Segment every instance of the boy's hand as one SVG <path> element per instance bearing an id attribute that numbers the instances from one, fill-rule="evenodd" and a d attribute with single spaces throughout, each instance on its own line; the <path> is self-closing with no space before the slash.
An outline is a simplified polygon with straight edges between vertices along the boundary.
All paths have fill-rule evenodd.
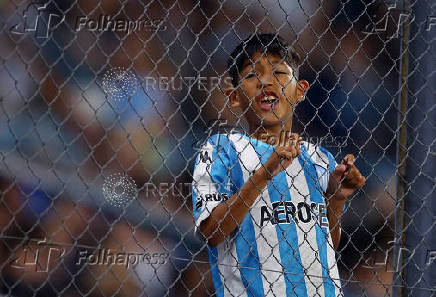
<path id="1" fill-rule="evenodd" d="M 268 180 L 272 179 L 276 175 L 281 171 L 286 169 L 292 162 L 301 152 L 300 146 L 302 139 L 297 133 L 292 133 L 289 139 L 286 144 L 288 145 L 281 146 L 277 146 L 274 151 L 262 167 L 267 170 L 266 175 Z"/>
<path id="2" fill-rule="evenodd" d="M 345 199 L 353 194 L 357 189 L 362 187 L 366 183 L 366 178 L 362 175 L 354 164 L 355 159 L 353 154 L 348 154 L 338 166 L 334 170 L 330 175 L 329 180 L 327 191 L 327 194 L 332 195 L 336 199 L 341 200 Z"/>

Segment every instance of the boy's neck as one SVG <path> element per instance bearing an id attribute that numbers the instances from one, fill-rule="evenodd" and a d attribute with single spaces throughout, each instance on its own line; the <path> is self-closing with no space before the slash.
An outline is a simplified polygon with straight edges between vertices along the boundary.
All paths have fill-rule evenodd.
<path id="1" fill-rule="evenodd" d="M 290 121 L 283 126 L 279 125 L 269 126 L 266 127 L 264 126 L 253 128 L 255 127 L 250 127 L 249 131 L 250 133 L 250 137 L 265 142 L 275 145 L 279 144 L 290 137 L 292 124 Z"/>

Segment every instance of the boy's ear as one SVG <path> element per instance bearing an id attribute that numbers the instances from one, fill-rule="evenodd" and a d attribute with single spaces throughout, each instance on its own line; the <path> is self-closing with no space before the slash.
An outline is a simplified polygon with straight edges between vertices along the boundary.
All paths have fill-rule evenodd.
<path id="1" fill-rule="evenodd" d="M 225 90 L 225 94 L 229 99 L 229 106 L 233 109 L 240 107 L 240 100 L 239 95 L 235 88 L 232 87 Z"/>
<path id="2" fill-rule="evenodd" d="M 309 87 L 309 83 L 305 80 L 299 80 L 297 83 L 297 97 L 298 101 L 300 101 L 304 100 L 306 92 L 308 91 Z"/>

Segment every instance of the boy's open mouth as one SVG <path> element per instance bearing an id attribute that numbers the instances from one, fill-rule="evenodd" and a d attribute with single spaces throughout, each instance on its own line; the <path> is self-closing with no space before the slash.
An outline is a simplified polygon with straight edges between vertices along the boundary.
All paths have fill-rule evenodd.
<path id="1" fill-rule="evenodd" d="M 267 92 L 262 92 L 260 95 L 256 96 L 256 100 L 259 104 L 260 108 L 265 111 L 269 111 L 274 110 L 275 106 L 278 102 L 279 101 L 278 97 L 275 93 L 270 91 L 265 91 Z"/>

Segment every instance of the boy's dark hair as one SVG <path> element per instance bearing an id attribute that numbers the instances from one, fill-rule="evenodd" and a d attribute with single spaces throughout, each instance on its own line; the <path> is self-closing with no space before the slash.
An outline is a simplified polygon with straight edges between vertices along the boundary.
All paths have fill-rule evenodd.
<path id="1" fill-rule="evenodd" d="M 239 75 L 246 59 L 251 59 L 256 52 L 276 54 L 286 61 L 295 71 L 295 76 L 298 77 L 298 66 L 300 62 L 300 58 L 296 52 L 284 41 L 284 39 L 277 34 L 270 33 L 260 34 L 255 33 L 251 35 L 239 44 L 229 57 L 228 63 L 229 74 L 232 79 L 232 83 L 235 88 L 238 84 Z"/>

